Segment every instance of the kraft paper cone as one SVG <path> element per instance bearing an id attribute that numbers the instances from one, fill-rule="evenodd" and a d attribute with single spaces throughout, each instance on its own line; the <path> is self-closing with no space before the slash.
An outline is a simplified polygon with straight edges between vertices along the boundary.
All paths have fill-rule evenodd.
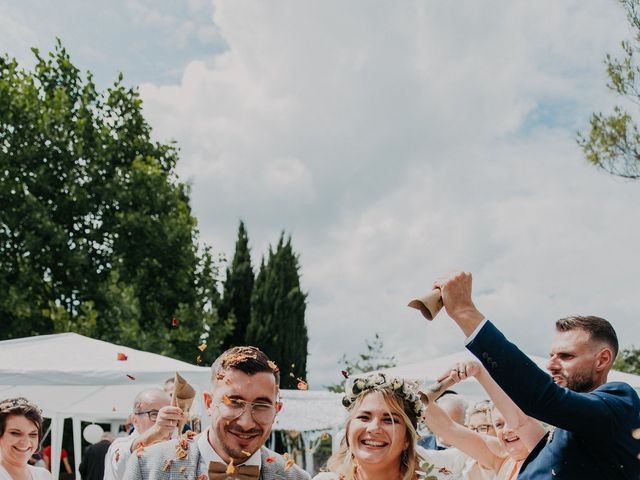
<path id="1" fill-rule="evenodd" d="M 443 306 L 443 304 L 440 289 L 434 289 L 425 296 L 412 300 L 407 306 L 420 310 L 422 314 L 426 319 L 431 321 L 436 316 Z"/>
<path id="2" fill-rule="evenodd" d="M 451 386 L 456 382 L 452 377 L 448 377 L 440 381 L 425 387 L 419 391 L 419 394 L 423 403 L 428 404 L 435 401 Z"/>
<path id="3" fill-rule="evenodd" d="M 172 406 L 176 406 L 182 409 L 183 413 L 183 417 L 178 424 L 178 432 L 181 432 L 189 416 L 189 411 L 194 400 L 196 393 L 192 386 L 182 377 L 176 372 L 174 379 L 174 388 L 172 398 Z"/>

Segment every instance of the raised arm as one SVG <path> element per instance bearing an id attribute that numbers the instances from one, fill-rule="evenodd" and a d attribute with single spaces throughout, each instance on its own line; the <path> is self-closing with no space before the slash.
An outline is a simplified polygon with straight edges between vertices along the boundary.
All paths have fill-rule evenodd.
<path id="1" fill-rule="evenodd" d="M 447 443 L 454 446 L 475 459 L 482 465 L 493 470 L 498 471 L 504 460 L 504 458 L 495 454 L 487 445 L 484 440 L 483 436 L 464 427 L 453 421 L 435 402 L 430 402 L 427 406 L 424 416 L 424 420 L 433 433 L 444 440 Z"/>
<path id="2" fill-rule="evenodd" d="M 500 412 L 509 426 L 517 431 L 518 435 L 522 440 L 526 447 L 531 451 L 538 443 L 545 433 L 545 429 L 540 422 L 526 415 L 493 379 L 482 365 L 478 361 L 472 360 L 457 364 L 455 368 L 451 370 L 450 377 L 456 381 L 463 380 L 472 376 L 477 379 L 491 399 L 495 406 Z"/>

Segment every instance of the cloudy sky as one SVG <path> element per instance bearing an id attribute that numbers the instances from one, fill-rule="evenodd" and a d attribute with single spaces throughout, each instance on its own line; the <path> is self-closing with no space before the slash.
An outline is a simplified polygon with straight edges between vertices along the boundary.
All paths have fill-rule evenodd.
<path id="1" fill-rule="evenodd" d="M 464 337 L 444 314 L 429 325 L 405 305 L 414 296 L 426 292 L 435 276 L 460 268 L 474 272 L 476 305 L 528 353 L 547 355 L 555 318 L 573 313 L 598 314 L 612 320 L 624 346 L 640 345 L 637 298 L 639 290 L 640 184 L 616 179 L 586 164 L 575 141 L 577 132 L 586 130 L 592 110 L 609 110 L 616 100 L 606 88 L 604 54 L 619 52 L 619 42 L 630 36 L 623 11 L 615 0 L 468 1 L 328 0 L 308 1 L 208 0 L 20 1 L 0 0 L 0 48 L 26 65 L 33 64 L 30 46 L 50 50 L 58 36 L 79 68 L 92 71 L 103 89 L 122 71 L 128 84 L 140 86 L 147 116 L 159 141 L 176 140 L 181 148 L 180 178 L 192 184 L 192 202 L 204 241 L 231 257 L 239 218 L 247 222 L 255 264 L 283 229 L 291 234 L 301 262 L 303 287 L 309 292 L 307 322 L 310 336 L 309 379 L 312 389 L 339 380 L 341 354 L 355 355 L 364 349 L 364 339 L 380 332 L 387 350 L 401 364 L 460 350 Z"/>

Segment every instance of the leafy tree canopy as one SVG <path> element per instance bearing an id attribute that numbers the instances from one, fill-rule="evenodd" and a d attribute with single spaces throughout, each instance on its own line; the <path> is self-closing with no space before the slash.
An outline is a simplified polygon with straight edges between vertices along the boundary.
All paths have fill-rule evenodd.
<path id="1" fill-rule="evenodd" d="M 640 178 L 640 131 L 631 113 L 621 106 L 616 106 L 611 114 L 594 113 L 590 120 L 590 130 L 586 135 L 578 134 L 578 142 L 589 162 L 611 174 L 625 178 L 636 179 Z M 605 62 L 609 79 L 608 88 L 632 105 L 640 106 L 640 67 L 638 63 L 638 54 L 640 50 L 640 0 L 619 0 L 626 12 L 628 20 L 633 32 L 633 39 L 621 42 L 622 54 L 618 59 L 607 54 Z"/>
<path id="2" fill-rule="evenodd" d="M 0 56 L 0 278 L 0 339 L 67 331 L 73 331 L 194 362 L 201 339 L 208 336 L 210 348 L 202 354 L 204 362 L 216 354 L 227 327 L 219 322 L 215 313 L 219 295 L 216 289 L 217 268 L 209 249 L 199 246 L 197 226 L 189 205 L 189 188 L 174 174 L 178 155 L 175 145 L 151 141 L 151 128 L 144 118 L 138 90 L 123 86 L 122 76 L 104 92 L 98 92 L 90 74 L 81 75 L 59 40 L 54 51 L 43 57 L 35 48 L 36 64 L 31 72 L 20 68 L 15 59 Z"/>
<path id="3" fill-rule="evenodd" d="M 640 375 L 640 348 L 631 347 L 631 348 L 621 350 L 619 353 L 613 366 L 614 369 L 629 373 Z"/>

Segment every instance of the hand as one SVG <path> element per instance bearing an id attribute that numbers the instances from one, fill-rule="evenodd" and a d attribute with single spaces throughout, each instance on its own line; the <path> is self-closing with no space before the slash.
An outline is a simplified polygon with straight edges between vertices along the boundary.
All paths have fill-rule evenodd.
<path id="1" fill-rule="evenodd" d="M 471 377 L 477 377 L 482 371 L 484 367 L 477 361 L 473 360 L 462 362 L 457 362 L 452 368 L 441 375 L 438 380 L 440 381 L 446 378 L 451 378 L 454 382 L 454 384 Z"/>
<path id="2" fill-rule="evenodd" d="M 171 436 L 174 430 L 178 425 L 183 416 L 183 411 L 179 407 L 167 405 L 161 408 L 158 413 L 154 426 L 152 427 L 157 435 L 168 440 Z"/>
<path id="3" fill-rule="evenodd" d="M 457 272 L 447 277 L 436 280 L 433 286 L 440 289 L 443 303 L 448 315 L 458 323 L 470 320 L 476 321 L 478 318 L 483 319 L 482 314 L 478 311 L 473 302 L 471 297 L 472 289 L 472 275 L 468 272 Z"/>

